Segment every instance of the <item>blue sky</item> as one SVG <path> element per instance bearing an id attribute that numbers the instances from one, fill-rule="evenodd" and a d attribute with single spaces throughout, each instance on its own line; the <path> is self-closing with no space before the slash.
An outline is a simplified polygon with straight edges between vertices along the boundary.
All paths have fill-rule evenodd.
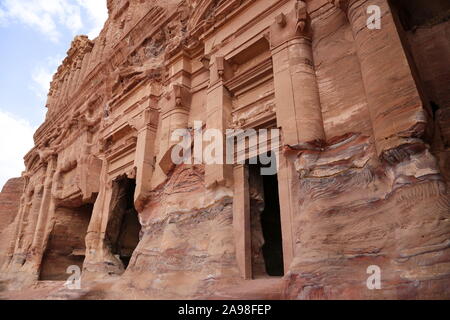
<path id="1" fill-rule="evenodd" d="M 44 120 L 46 111 L 45 104 L 50 81 L 57 68 L 64 58 L 75 35 L 80 34 L 86 34 L 92 39 L 96 37 L 101 29 L 107 17 L 106 0 L 0 0 L 0 156 L 0 189 L 8 178 L 20 176 L 24 169 L 23 162 L 23 157 L 33 146 L 32 136 L 34 132 Z"/>

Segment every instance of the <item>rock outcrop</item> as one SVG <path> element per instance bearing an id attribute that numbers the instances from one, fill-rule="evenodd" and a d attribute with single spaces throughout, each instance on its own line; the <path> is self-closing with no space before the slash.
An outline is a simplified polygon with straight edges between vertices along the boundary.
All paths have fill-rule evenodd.
<path id="1" fill-rule="evenodd" d="M 13 230 L 14 226 L 13 223 L 17 216 L 20 204 L 20 198 L 23 192 L 24 188 L 24 179 L 20 178 L 14 178 L 7 181 L 0 193 L 0 267 L 5 263 L 6 259 L 5 253 L 7 252 L 9 243 L 13 240 Z"/>
<path id="2" fill-rule="evenodd" d="M 20 203 L 20 196 L 22 195 L 24 186 L 24 180 L 21 178 L 14 178 L 7 181 L 0 193 L 0 229 L 2 230 L 12 223 L 16 217 L 16 214 L 18 211 Z"/>
<path id="3" fill-rule="evenodd" d="M 0 217 L 8 232 L 1 235 L 6 245 L 0 249 L 4 262 L 0 271 L 2 298 L 97 299 L 174 298 L 229 299 L 427 299 L 450 298 L 450 91 L 449 1 L 438 1 L 422 16 L 419 1 L 355 0 L 172 0 L 168 1 L 108 0 L 109 18 L 97 39 L 76 36 L 65 60 L 53 78 L 47 104 L 47 119 L 35 134 L 35 146 L 25 157 L 26 170 L 17 211 L 17 189 L 13 193 L 15 199 Z M 211 150 L 210 141 L 233 147 L 231 154 Z M 64 287 L 66 279 L 82 279 L 79 288 Z M 185 141 L 182 158 L 178 150 L 180 137 Z M 380 29 L 369 24 L 380 23 Z"/>

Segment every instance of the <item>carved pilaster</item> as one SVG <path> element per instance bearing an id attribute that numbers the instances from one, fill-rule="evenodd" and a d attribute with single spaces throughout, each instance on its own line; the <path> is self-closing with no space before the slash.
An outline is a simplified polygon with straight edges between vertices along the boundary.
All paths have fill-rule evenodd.
<path id="1" fill-rule="evenodd" d="M 111 254 L 106 246 L 105 235 L 111 209 L 110 207 L 113 194 L 113 184 L 108 175 L 109 162 L 104 158 L 100 178 L 100 190 L 93 208 L 92 216 L 89 225 L 85 241 L 86 241 L 86 257 L 84 263 L 83 277 L 88 278 L 94 275 L 98 272 L 102 273 L 106 270 L 97 270 L 96 266 L 97 264 L 104 265 L 108 262 L 108 253 Z"/>
<path id="2" fill-rule="evenodd" d="M 311 40 L 311 27 L 310 20 L 304 1 L 297 1 L 291 12 L 278 15 L 271 27 L 270 32 L 271 47 L 274 73 L 275 97 L 277 108 L 277 121 L 283 132 L 283 143 L 287 145 L 309 148 L 319 145 L 325 140 L 320 100 L 315 72 Z"/>
<path id="3" fill-rule="evenodd" d="M 213 59 L 214 63 L 211 67 L 210 80 L 210 85 L 208 89 L 206 110 L 207 115 L 206 124 L 207 129 L 219 130 L 222 134 L 222 149 L 224 151 L 226 130 L 230 127 L 231 123 L 232 99 L 231 95 L 225 85 L 225 81 L 230 78 L 231 68 L 222 56 L 218 56 Z M 232 166 L 226 163 L 225 154 L 223 154 L 223 162 L 215 164 L 206 164 L 205 171 L 205 183 L 208 188 L 213 188 L 217 186 L 230 186 L 233 179 Z"/>
<path id="4" fill-rule="evenodd" d="M 55 209 L 55 204 L 54 199 L 52 195 L 52 188 L 57 165 L 57 161 L 56 157 L 52 157 L 49 162 L 47 168 L 44 185 L 44 190 L 40 206 L 37 223 L 33 238 L 31 250 L 32 254 L 31 265 L 39 265 L 39 261 L 41 260 L 44 253 L 45 248 L 44 243 L 46 238 L 49 236 L 50 230 L 48 230 L 48 226 L 51 218 L 53 217 Z"/>
<path id="5" fill-rule="evenodd" d="M 249 182 L 249 176 L 248 167 L 245 165 L 236 165 L 234 168 L 234 181 L 233 216 L 233 224 L 236 254 L 237 263 L 240 270 L 241 276 L 245 279 L 252 279 L 252 264 L 251 231 L 250 199 Z"/>
<path id="6" fill-rule="evenodd" d="M 165 180 L 168 172 L 173 166 L 170 155 L 173 146 L 179 142 L 171 141 L 173 132 L 178 129 L 187 129 L 192 96 L 188 88 L 179 84 L 173 84 L 170 91 L 166 92 L 165 96 L 161 101 L 162 107 L 161 118 L 161 132 L 159 144 L 159 154 L 157 157 L 157 164 L 152 181 L 152 187 L 156 187 Z"/>
<path id="7" fill-rule="evenodd" d="M 382 158 L 391 158 L 389 150 L 409 144 L 424 142 L 419 138 L 424 136 L 428 120 L 423 105 L 420 89 L 416 84 L 403 47 L 387 0 L 346 0 L 336 2 L 348 17 L 355 41 L 355 45 L 361 68 L 361 72 L 364 85 L 374 132 L 375 142 L 378 155 Z M 381 29 L 372 29 L 367 26 L 369 15 L 367 8 L 372 5 L 378 6 L 381 10 Z M 397 157 L 394 151 L 394 161 L 401 161 L 403 157 Z M 394 66 L 386 64 L 387 60 L 396 62 Z M 408 156 L 405 152 L 400 153 Z"/>
<path id="8" fill-rule="evenodd" d="M 155 145 L 158 117 L 158 113 L 156 109 L 148 108 L 137 118 L 135 118 L 130 121 L 130 125 L 137 130 L 137 142 L 135 158 L 136 179 L 135 202 L 135 206 L 138 211 L 142 211 L 145 202 L 151 189 L 151 181 L 155 166 Z"/>

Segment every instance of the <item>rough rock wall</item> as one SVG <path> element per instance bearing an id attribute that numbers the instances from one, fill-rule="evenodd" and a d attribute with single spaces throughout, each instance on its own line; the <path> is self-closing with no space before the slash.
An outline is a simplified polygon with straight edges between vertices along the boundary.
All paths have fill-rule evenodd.
<path id="1" fill-rule="evenodd" d="M 212 296 L 217 287 L 222 283 L 229 284 L 230 279 L 237 279 L 239 275 L 235 259 L 235 251 L 232 228 L 232 195 L 221 194 L 220 192 L 210 193 L 204 187 L 204 169 L 200 166 L 181 166 L 174 171 L 166 184 L 153 191 L 150 203 L 142 213 L 140 218 L 143 228 L 143 235 L 124 278 L 139 289 L 144 290 L 152 296 L 170 298 L 184 296 Z"/>
<path id="2" fill-rule="evenodd" d="M 413 31 L 407 32 L 407 37 L 411 52 L 420 75 L 421 80 L 429 99 L 432 103 L 436 131 L 434 136 L 433 145 L 434 152 L 438 157 L 442 173 L 445 177 L 447 182 L 450 180 L 450 94 L 448 87 L 450 80 L 450 60 L 441 57 L 450 55 L 450 20 L 436 25 L 421 27 Z"/>
<path id="3" fill-rule="evenodd" d="M 67 279 L 67 275 L 66 271 L 68 266 L 77 266 L 81 269 L 83 264 L 85 249 L 85 236 L 89 223 L 91 217 L 92 207 L 88 205 L 84 207 L 74 208 L 59 208 L 56 212 L 56 217 L 52 231 L 49 237 L 48 243 L 41 263 L 39 279 L 47 281 L 58 280 L 63 281 Z"/>
<path id="4" fill-rule="evenodd" d="M 354 299 L 383 298 L 413 299 L 420 298 L 442 298 L 447 296 L 445 287 L 448 283 L 449 261 L 449 196 L 434 157 L 424 148 L 408 156 L 408 160 L 396 165 L 382 164 L 370 157 L 370 138 L 359 134 L 344 137 L 320 154 L 305 152 L 296 157 L 296 165 L 302 175 L 299 185 L 299 210 L 295 222 L 296 255 L 290 272 L 287 293 L 289 297 L 299 299 L 349 298 Z M 378 265 L 382 269 L 383 291 L 365 291 L 366 270 L 369 265 Z M 350 190 L 364 190 L 357 193 Z"/>
<path id="5" fill-rule="evenodd" d="M 18 209 L 20 204 L 20 197 L 23 191 L 24 183 L 24 179 L 20 178 L 15 178 L 7 181 L 2 190 L 0 194 L 0 229 L 3 229 L 13 222 L 17 214 Z"/>
<path id="6" fill-rule="evenodd" d="M 409 43 L 383 46 L 377 34 L 354 27 L 353 36 L 341 16 L 325 11 L 317 21 L 317 45 L 337 48 L 324 51 L 335 56 L 333 66 L 316 59 L 319 88 L 323 90 L 322 107 L 325 129 L 329 123 L 330 140 L 322 151 L 290 151 L 300 178 L 295 190 L 299 207 L 294 223 L 295 255 L 285 286 L 287 296 L 296 299 L 382 299 L 387 297 L 401 299 L 432 298 L 445 298 L 449 295 L 445 288 L 449 283 L 449 201 L 447 172 L 448 148 L 432 139 L 440 140 L 439 133 L 426 137 L 425 129 L 411 128 L 406 131 L 421 130 L 421 139 L 401 142 L 393 149 L 388 141 L 401 140 L 404 133 L 385 135 L 390 130 L 386 121 L 380 120 L 390 113 L 400 115 L 402 107 L 406 112 L 414 103 L 413 94 L 428 94 L 444 106 L 448 97 L 448 60 L 434 55 L 448 51 L 449 40 L 446 23 L 408 34 Z M 367 267 L 371 265 L 379 266 L 383 276 L 383 290 L 366 290 Z M 388 57 L 396 51 L 406 50 L 402 58 L 406 60 L 412 51 L 411 70 L 405 70 Z M 395 18 L 383 10 L 382 29 L 393 35 L 402 25 L 394 25 Z M 350 21 L 364 23 L 363 7 L 349 3 Z M 425 120 L 433 127 L 434 117 L 429 114 L 416 115 L 416 125 Z M 393 103 L 393 107 L 380 113 L 369 109 L 382 101 L 384 105 Z M 409 80 L 425 86 L 404 83 L 404 77 L 384 78 L 391 74 L 409 74 Z M 443 108 L 435 114 L 436 123 L 447 124 Z M 329 98 L 338 92 L 346 92 L 343 105 L 337 97 Z M 385 141 L 377 141 L 376 136 L 386 135 Z M 414 78 L 415 67 L 422 79 Z M 390 85 L 392 91 L 381 94 Z M 384 8 L 381 2 L 371 1 Z M 421 99 L 425 105 L 430 102 L 425 99 Z M 400 38 L 404 31 L 399 29 Z M 338 74 L 341 69 L 346 75 Z M 382 157 L 373 156 L 378 152 Z M 330 108 L 325 107 L 330 100 Z M 380 94 L 372 96 L 377 90 Z"/>
<path id="7" fill-rule="evenodd" d="M 26 290 L 47 280 L 63 280 L 69 263 L 82 266 L 83 291 L 61 292 L 62 281 L 49 296 L 63 298 L 282 298 L 303 299 L 370 298 L 449 298 L 450 270 L 450 204 L 448 186 L 447 105 L 447 63 L 447 24 L 438 24 L 430 30 L 409 34 L 402 31 L 387 0 L 289 0 L 167 1 L 109 0 L 109 18 L 97 40 L 76 37 L 62 66 L 55 75 L 49 95 L 47 120 L 35 134 L 36 146 L 26 156 L 25 192 L 7 250 L 8 260 L 0 275 L 9 288 Z M 195 126 L 200 119 L 205 129 L 281 129 L 281 145 L 271 146 L 278 159 L 278 181 L 285 277 L 270 278 L 265 274 L 260 260 L 262 223 L 255 218 L 255 201 L 247 165 L 203 163 L 176 165 L 170 155 L 175 143 L 169 138 L 176 129 L 187 129 L 194 137 L 201 128 Z M 140 240 L 130 259 L 116 248 L 123 217 L 137 210 L 141 232 L 134 235 Z M 366 28 L 368 4 L 378 5 L 382 12 L 380 31 Z M 381 267 L 382 290 L 367 289 L 368 266 Z M 247 160 L 254 156 L 254 144 L 241 152 Z M 430 95 L 442 108 L 433 112 Z M 194 140 L 192 149 L 205 149 Z"/>
<path id="8" fill-rule="evenodd" d="M 13 223 L 17 216 L 20 204 L 20 198 L 23 192 L 25 182 L 23 178 L 15 178 L 7 181 L 2 190 L 0 194 L 0 266 L 5 262 L 5 255 L 7 251 L 8 244 L 13 236 Z"/>

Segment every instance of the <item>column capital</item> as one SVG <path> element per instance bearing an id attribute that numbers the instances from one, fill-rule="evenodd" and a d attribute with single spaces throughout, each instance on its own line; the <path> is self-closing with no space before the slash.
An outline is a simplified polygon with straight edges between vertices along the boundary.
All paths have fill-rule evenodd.
<path id="1" fill-rule="evenodd" d="M 166 115 L 175 110 L 185 110 L 187 113 L 190 109 L 191 101 L 192 96 L 190 90 L 184 86 L 179 84 L 173 84 L 167 93 L 166 91 L 165 98 L 167 102 L 163 108 L 163 113 L 162 111 L 163 116 Z"/>
<path id="2" fill-rule="evenodd" d="M 158 114 L 157 110 L 147 107 L 140 115 L 136 117 L 129 120 L 128 124 L 137 131 L 140 132 L 143 130 L 148 129 L 152 129 L 152 128 L 156 130 L 156 128 L 158 124 Z"/>
<path id="3" fill-rule="evenodd" d="M 294 9 L 290 12 L 286 14 L 281 12 L 276 18 L 270 29 L 270 43 L 272 48 L 275 48 L 290 40 L 300 37 L 311 38 L 311 20 L 307 10 L 305 2 L 301 0 L 298 0 L 295 4 Z"/>
<path id="4" fill-rule="evenodd" d="M 233 76 L 233 72 L 231 67 L 225 57 L 221 55 L 217 55 L 211 59 L 204 61 L 210 63 L 209 67 L 210 73 L 210 78 L 209 89 L 216 87 L 219 82 L 222 85 L 224 81 L 230 80 Z"/>

